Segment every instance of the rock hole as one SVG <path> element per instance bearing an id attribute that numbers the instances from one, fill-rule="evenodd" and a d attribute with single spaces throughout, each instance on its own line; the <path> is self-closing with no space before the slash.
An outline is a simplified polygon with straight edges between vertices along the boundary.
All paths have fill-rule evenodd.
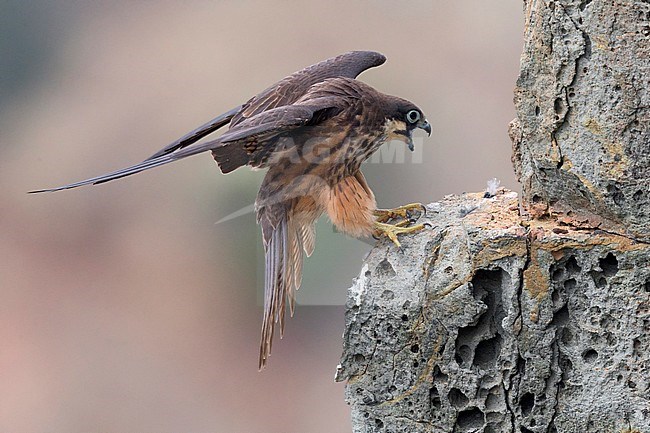
<path id="1" fill-rule="evenodd" d="M 540 112 L 540 108 L 539 106 L 535 106 L 535 116 L 539 116 Z"/>
<path id="2" fill-rule="evenodd" d="M 462 411 L 458 413 L 456 421 L 456 425 L 460 428 L 466 431 L 474 429 L 478 429 L 485 424 L 484 415 L 480 409 L 474 407 Z"/>
<path id="3" fill-rule="evenodd" d="M 618 265 L 618 261 L 614 254 L 610 253 L 604 258 L 599 260 L 599 265 L 603 272 L 605 276 L 609 277 L 614 275 L 619 271 Z"/>
<path id="4" fill-rule="evenodd" d="M 574 337 L 572 332 L 567 328 L 563 328 L 561 333 L 560 340 L 566 345 L 570 345 L 573 343 Z"/>
<path id="5" fill-rule="evenodd" d="M 534 406 L 534 394 L 527 392 L 521 396 L 519 404 L 520 405 L 521 411 L 523 416 L 527 416 L 531 413 Z"/>
<path id="6" fill-rule="evenodd" d="M 571 377 L 572 372 L 574 368 L 573 369 L 573 364 L 570 359 L 562 355 L 559 359 L 559 363 L 560 369 L 562 373 L 562 379 L 560 382 L 560 386 L 565 387 L 569 377 Z"/>
<path id="7" fill-rule="evenodd" d="M 471 280 L 472 294 L 475 299 L 483 303 L 485 308 L 474 317 L 474 323 L 459 329 L 455 344 L 455 358 L 459 366 L 478 365 L 484 367 L 494 364 L 499 357 L 501 345 L 501 337 L 503 333 L 502 322 L 506 314 L 502 304 L 502 293 L 505 279 L 509 276 L 503 269 L 498 268 L 493 270 L 478 269 Z M 473 360 L 476 355 L 477 359 Z"/>
<path id="8" fill-rule="evenodd" d="M 563 98 L 556 98 L 554 102 L 554 111 L 558 114 L 560 114 L 564 112 L 564 101 L 561 99 Z"/>
<path id="9" fill-rule="evenodd" d="M 502 409 L 498 395 L 495 393 L 489 393 L 485 401 L 485 408 L 489 411 L 496 411 Z"/>
<path id="10" fill-rule="evenodd" d="M 520 432 L 523 433 L 536 433 L 531 430 L 523 426 L 520 427 Z"/>
<path id="11" fill-rule="evenodd" d="M 559 281 L 563 278 L 564 274 L 564 269 L 560 268 L 558 269 L 557 269 L 552 273 L 552 277 L 553 281 Z"/>
<path id="12" fill-rule="evenodd" d="M 391 278 L 395 276 L 396 274 L 395 270 L 391 264 L 388 260 L 389 259 L 383 259 L 377 266 L 374 271 L 381 277 L 387 278 Z"/>
<path id="13" fill-rule="evenodd" d="M 589 349 L 582 354 L 583 359 L 587 362 L 590 363 L 594 362 L 598 357 L 598 353 L 597 351 L 593 349 Z"/>
<path id="14" fill-rule="evenodd" d="M 375 419 L 375 424 L 377 428 L 383 428 L 384 424 L 382 420 L 380 419 Z"/>
<path id="15" fill-rule="evenodd" d="M 390 300 L 394 298 L 394 292 L 390 290 L 384 290 L 382 293 L 381 297 L 385 299 Z"/>
<path id="16" fill-rule="evenodd" d="M 557 305 L 560 301 L 560 294 L 558 290 L 553 290 L 551 297 L 551 298 L 553 305 Z"/>
<path id="17" fill-rule="evenodd" d="M 634 201 L 639 201 L 641 200 L 643 195 L 643 191 L 641 190 L 637 190 L 633 195 L 632 197 Z"/>
<path id="18" fill-rule="evenodd" d="M 439 410 L 441 407 L 441 401 L 438 390 L 435 386 L 430 389 L 429 395 L 430 403 L 431 408 L 434 409 Z"/>
<path id="19" fill-rule="evenodd" d="M 401 320 L 405 322 L 409 320 L 408 315 L 404 314 L 401 316 Z"/>
<path id="20" fill-rule="evenodd" d="M 474 356 L 473 365 L 485 369 L 495 365 L 500 355 L 501 347 L 501 336 L 498 334 L 489 339 L 481 341 L 476 347 Z"/>
<path id="21" fill-rule="evenodd" d="M 577 261 L 574 256 L 570 256 L 566 263 L 566 268 L 568 273 L 571 274 L 576 274 L 580 272 L 581 272 L 582 268 L 578 265 Z"/>
<path id="22" fill-rule="evenodd" d="M 618 186 L 614 183 L 609 183 L 606 188 L 607 193 L 611 196 L 615 204 L 621 206 L 625 201 L 625 197 Z M 615 161 L 620 161 L 620 155 L 615 155 L 614 158 Z"/>
<path id="23" fill-rule="evenodd" d="M 536 204 L 541 202 L 542 200 L 542 199 L 539 195 L 535 194 L 532 198 L 532 202 Z"/>
<path id="24" fill-rule="evenodd" d="M 647 280 L 646 281 L 644 285 L 644 288 L 645 292 L 650 292 L 650 278 Z"/>
<path id="25" fill-rule="evenodd" d="M 471 359 L 471 350 L 469 346 L 465 345 L 461 345 L 460 347 L 457 347 L 455 355 L 455 359 L 459 366 L 461 366 L 467 362 Z"/>
<path id="26" fill-rule="evenodd" d="M 448 379 L 448 375 L 444 374 L 440 369 L 438 365 L 437 364 L 434 368 L 433 374 L 433 378 L 435 382 L 441 383 L 442 382 L 446 382 Z"/>
<path id="27" fill-rule="evenodd" d="M 410 351 L 413 353 L 418 353 L 420 349 L 418 344 L 414 344 L 410 347 Z"/>
<path id="28" fill-rule="evenodd" d="M 469 400 L 459 389 L 455 388 L 451 388 L 448 397 L 449 401 L 452 405 L 458 409 L 465 407 Z"/>
<path id="29" fill-rule="evenodd" d="M 517 372 L 519 376 L 523 376 L 525 374 L 526 370 L 526 360 L 520 356 L 519 358 L 518 356 L 517 365 L 516 363 Z"/>
<path id="30" fill-rule="evenodd" d="M 569 311 L 567 305 L 563 305 L 558 311 L 554 313 L 553 317 L 548 327 L 556 326 L 554 327 L 563 327 L 568 323 L 569 319 Z"/>
<path id="31" fill-rule="evenodd" d="M 603 277 L 602 277 L 595 279 L 595 281 L 596 287 L 601 288 L 601 289 L 607 286 L 607 280 Z"/>
<path id="32" fill-rule="evenodd" d="M 566 290 L 571 290 L 575 289 L 577 283 L 575 279 L 574 278 L 570 278 L 565 281 L 563 285 Z"/>
<path id="33" fill-rule="evenodd" d="M 366 360 L 364 355 L 360 354 L 356 354 L 353 356 L 354 362 L 358 363 L 362 363 Z"/>

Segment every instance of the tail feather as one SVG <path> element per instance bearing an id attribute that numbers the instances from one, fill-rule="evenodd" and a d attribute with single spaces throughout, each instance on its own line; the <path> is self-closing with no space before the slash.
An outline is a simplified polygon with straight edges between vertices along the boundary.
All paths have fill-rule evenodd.
<path id="1" fill-rule="evenodd" d="M 180 149 L 185 148 L 229 123 L 233 117 L 241 110 L 242 106 L 240 105 L 220 115 L 190 132 L 186 134 L 182 137 L 168 145 L 151 156 L 146 160 L 152 160 L 164 155 L 168 155 Z"/>
<path id="2" fill-rule="evenodd" d="M 53 192 L 68 189 L 76 188 L 81 186 L 99 184 L 135 174 L 146 170 L 164 165 L 186 157 L 194 155 L 211 149 L 220 143 L 218 139 L 194 146 L 181 149 L 173 153 L 163 155 L 158 157 L 145 160 L 138 164 L 106 174 L 81 181 L 53 188 L 44 189 L 29 191 L 29 193 L 34 193 Z"/>

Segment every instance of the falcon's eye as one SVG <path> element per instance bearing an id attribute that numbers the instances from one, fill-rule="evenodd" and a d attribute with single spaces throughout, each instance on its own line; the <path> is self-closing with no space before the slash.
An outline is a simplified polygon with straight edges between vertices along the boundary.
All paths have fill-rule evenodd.
<path id="1" fill-rule="evenodd" d="M 415 123 L 420 120 L 421 116 L 420 112 L 417 110 L 409 110 L 406 115 L 406 119 L 411 123 Z"/>

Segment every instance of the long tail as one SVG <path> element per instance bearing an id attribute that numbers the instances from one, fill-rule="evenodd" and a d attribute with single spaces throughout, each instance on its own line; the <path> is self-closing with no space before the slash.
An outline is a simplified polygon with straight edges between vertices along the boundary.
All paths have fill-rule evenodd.
<path id="1" fill-rule="evenodd" d="M 117 171 L 78 182 L 54 188 L 30 191 L 29 193 L 34 193 L 51 192 L 74 188 L 86 185 L 102 183 L 117 179 L 159 166 L 193 155 L 206 151 L 218 146 L 221 142 L 217 139 L 212 141 L 192 146 L 195 142 L 217 130 L 229 123 L 235 114 L 241 110 L 241 106 L 237 106 L 202 125 L 173 142 L 140 163 Z"/>
<path id="2" fill-rule="evenodd" d="M 216 140 L 198 144 L 194 146 L 183 148 L 172 153 L 166 154 L 148 159 L 138 164 L 106 174 L 81 181 L 58 187 L 31 191 L 28 193 L 34 193 L 53 192 L 62 190 L 75 188 L 86 185 L 102 183 L 128 176 L 153 168 L 161 166 L 175 161 L 190 156 L 209 150 L 219 145 L 222 142 L 217 138 Z"/>

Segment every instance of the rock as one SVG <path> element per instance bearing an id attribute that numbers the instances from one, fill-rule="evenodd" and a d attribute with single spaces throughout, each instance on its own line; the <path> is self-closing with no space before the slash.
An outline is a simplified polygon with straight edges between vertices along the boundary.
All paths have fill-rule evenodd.
<path id="1" fill-rule="evenodd" d="M 650 432 L 650 270 L 648 266 L 650 245 L 614 233 L 574 227 L 556 219 L 532 220 L 520 216 L 517 194 L 501 189 L 494 198 L 484 198 L 482 193 L 446 197 L 442 202 L 429 205 L 425 220 L 433 226 L 420 234 L 402 237 L 403 253 L 383 239 L 370 254 L 348 295 L 343 353 L 336 380 L 347 380 L 346 399 L 351 406 L 354 433 L 387 432 L 618 432 L 629 426 Z"/>
<path id="2" fill-rule="evenodd" d="M 561 212 L 583 224 L 628 234 L 639 239 L 650 240 L 650 80 L 650 4 L 646 1 L 616 1 L 608 2 L 585 0 L 536 1 L 526 0 L 525 4 L 526 24 L 520 74 L 515 89 L 517 117 L 510 130 L 513 141 L 515 170 L 523 186 L 522 202 L 534 216 L 542 216 L 548 211 Z"/>

